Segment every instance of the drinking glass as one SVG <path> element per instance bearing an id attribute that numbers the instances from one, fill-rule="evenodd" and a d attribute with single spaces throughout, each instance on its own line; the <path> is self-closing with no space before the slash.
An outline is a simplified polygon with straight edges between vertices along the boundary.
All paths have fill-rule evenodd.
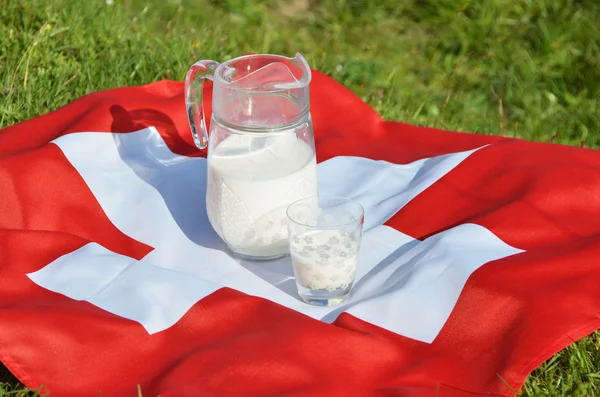
<path id="1" fill-rule="evenodd" d="M 307 304 L 322 306 L 332 306 L 344 302 L 350 295 L 354 283 L 362 237 L 364 220 L 364 209 L 358 202 L 340 197 L 323 197 L 315 196 L 298 200 L 291 204 L 286 211 L 288 222 L 288 237 L 293 269 L 299 295 Z"/>

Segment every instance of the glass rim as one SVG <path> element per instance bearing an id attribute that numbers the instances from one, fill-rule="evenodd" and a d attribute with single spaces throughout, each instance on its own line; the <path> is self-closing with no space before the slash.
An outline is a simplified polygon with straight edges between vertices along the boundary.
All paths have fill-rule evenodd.
<path id="1" fill-rule="evenodd" d="M 299 199 L 295 201 L 288 205 L 286 209 L 286 215 L 287 219 L 296 224 L 307 228 L 322 229 L 336 229 L 340 227 L 356 225 L 358 222 L 362 224 L 364 217 L 364 207 L 356 200 L 349 198 L 341 196 L 323 196 L 318 195 L 314 196 L 310 196 Z M 290 211 L 294 205 L 301 203 L 301 202 L 310 200 L 315 198 L 319 203 L 319 199 L 323 199 L 328 200 L 334 199 L 339 200 L 345 204 L 351 204 L 357 206 L 360 212 L 360 216 L 355 221 L 347 222 L 341 222 L 334 225 L 329 226 L 325 226 L 313 225 L 298 221 L 290 215 Z"/>

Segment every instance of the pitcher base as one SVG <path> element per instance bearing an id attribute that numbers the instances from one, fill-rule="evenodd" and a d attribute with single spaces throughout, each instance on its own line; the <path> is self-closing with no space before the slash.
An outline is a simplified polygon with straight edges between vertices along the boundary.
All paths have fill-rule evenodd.
<path id="1" fill-rule="evenodd" d="M 272 261 L 284 258 L 290 255 L 286 252 L 274 255 L 264 256 L 255 256 L 243 254 L 235 251 L 228 246 L 227 245 L 227 250 L 230 256 L 239 259 L 248 261 L 259 262 L 263 262 Z"/>

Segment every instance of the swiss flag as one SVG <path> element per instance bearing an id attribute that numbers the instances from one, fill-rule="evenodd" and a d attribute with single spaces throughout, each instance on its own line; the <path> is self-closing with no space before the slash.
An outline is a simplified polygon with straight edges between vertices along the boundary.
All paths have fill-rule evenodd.
<path id="1" fill-rule="evenodd" d="M 185 112 L 182 83 L 163 81 L 140 87 L 121 88 L 91 94 L 49 114 L 0 131 L 0 359 L 27 387 L 43 387 L 54 397 L 137 397 L 138 386 L 145 397 L 390 396 L 512 396 L 535 367 L 564 347 L 600 327 L 600 153 L 591 150 L 425 128 L 382 120 L 370 107 L 333 80 L 315 71 L 310 90 L 318 160 L 319 190 L 356 198 L 365 206 L 365 232 L 355 291 L 351 300 L 336 309 L 307 306 L 295 296 L 289 261 L 259 264 L 229 258 L 207 221 L 204 199 L 206 171 L 205 154 L 194 147 Z"/>

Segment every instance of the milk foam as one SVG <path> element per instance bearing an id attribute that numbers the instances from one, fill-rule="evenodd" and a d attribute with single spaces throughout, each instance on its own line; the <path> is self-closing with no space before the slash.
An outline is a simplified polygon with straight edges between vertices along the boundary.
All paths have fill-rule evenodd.
<path id="1" fill-rule="evenodd" d="M 257 137 L 250 134 L 229 136 L 212 149 L 208 159 L 207 204 L 208 217 L 217 234 L 237 253 L 249 256 L 263 257 L 280 255 L 288 252 L 286 208 L 290 203 L 305 197 L 317 195 L 317 175 L 315 154 L 309 145 L 297 137 L 293 131 L 289 131 L 262 137 Z"/>

